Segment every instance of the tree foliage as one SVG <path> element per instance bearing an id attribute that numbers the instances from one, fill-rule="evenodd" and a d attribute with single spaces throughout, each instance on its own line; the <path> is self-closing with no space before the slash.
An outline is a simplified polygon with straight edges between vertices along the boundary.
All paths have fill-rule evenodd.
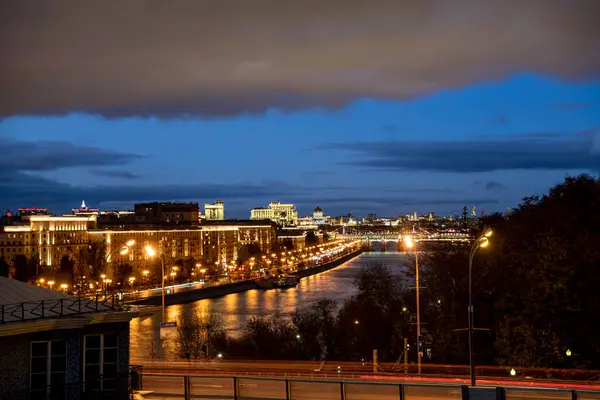
<path id="1" fill-rule="evenodd" d="M 0 258 L 0 276 L 4 277 L 8 277 L 9 275 L 9 265 L 6 261 L 3 256 L 1 257 Z"/>
<path id="2" fill-rule="evenodd" d="M 308 247 L 314 246 L 319 244 L 319 240 L 317 236 L 313 231 L 310 231 L 306 234 L 305 239 L 305 245 Z"/>
<path id="3" fill-rule="evenodd" d="M 490 247 L 476 251 L 473 270 L 473 301 L 475 308 L 475 326 L 490 328 L 489 333 L 476 333 L 476 356 L 478 363 L 491 364 L 496 363 L 527 367 L 589 367 L 600 363 L 600 346 L 591 338 L 600 337 L 600 325 L 592 322 L 600 312 L 600 297 L 596 294 L 600 279 L 600 271 L 597 267 L 600 262 L 600 215 L 597 211 L 600 204 L 600 181 L 588 175 L 567 178 L 544 195 L 527 197 L 515 211 L 505 218 L 494 215 L 481 222 L 494 228 Z M 422 298 L 422 315 L 434 339 L 433 355 L 441 362 L 466 362 L 466 334 L 450 334 L 451 329 L 467 327 L 468 271 L 468 247 L 455 247 L 438 252 L 432 252 L 423 257 L 422 281 L 425 287 Z M 572 356 L 565 355 L 567 349 L 572 351 Z"/>
<path id="4" fill-rule="evenodd" d="M 223 320 L 219 314 L 210 314 L 205 311 L 201 312 L 195 312 L 189 319 L 181 318 L 179 320 L 177 330 L 178 334 L 177 341 L 177 347 L 182 358 L 195 359 L 209 357 L 210 354 L 214 354 L 218 352 L 218 347 L 212 345 L 223 343 L 225 334 L 223 328 Z"/>

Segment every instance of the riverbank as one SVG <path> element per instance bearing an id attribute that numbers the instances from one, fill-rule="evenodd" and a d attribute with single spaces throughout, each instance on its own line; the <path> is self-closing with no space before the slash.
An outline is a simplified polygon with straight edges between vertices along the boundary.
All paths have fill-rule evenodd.
<path id="1" fill-rule="evenodd" d="M 165 296 L 165 306 L 179 304 L 183 304 L 205 299 L 215 298 L 260 288 L 254 280 L 245 280 L 227 284 L 223 284 L 210 287 L 171 293 Z M 328 263 L 290 274 L 299 278 L 307 277 L 327 271 L 337 267 L 350 260 L 360 255 L 363 251 L 363 248 Z M 133 299 L 126 303 L 136 305 L 161 305 L 162 301 L 159 291 L 157 295 L 138 299 Z"/>
<path id="2" fill-rule="evenodd" d="M 337 267 L 342 264 L 360 255 L 364 250 L 361 248 L 356 251 L 334 261 L 308 269 L 295 272 L 290 275 L 300 278 L 306 277 L 321 273 L 332 269 Z"/>

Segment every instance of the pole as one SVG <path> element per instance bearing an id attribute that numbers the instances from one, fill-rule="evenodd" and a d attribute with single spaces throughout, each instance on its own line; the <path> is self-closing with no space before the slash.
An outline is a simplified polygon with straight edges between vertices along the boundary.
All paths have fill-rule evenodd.
<path id="1" fill-rule="evenodd" d="M 407 374 L 408 372 L 408 338 L 405 337 L 404 340 L 404 374 Z"/>
<path id="2" fill-rule="evenodd" d="M 469 343 L 469 355 L 470 375 L 471 385 L 476 387 L 475 361 L 474 352 L 473 334 L 474 332 L 473 307 L 472 300 L 472 264 L 474 255 L 476 250 L 478 246 L 478 241 L 473 243 L 473 244 L 469 258 L 469 274 L 468 278 L 469 290 L 468 313 L 468 321 Z"/>
<path id="3" fill-rule="evenodd" d="M 415 252 L 416 274 L 416 296 L 417 318 L 417 346 L 418 368 L 418 374 L 421 375 L 421 367 L 422 351 L 421 344 L 422 342 L 421 337 L 420 314 L 420 298 L 419 275 L 418 252 L 418 248 L 415 240 Z"/>
<path id="4" fill-rule="evenodd" d="M 162 279 L 162 292 L 161 290 L 162 298 L 162 322 L 166 322 L 165 309 L 165 276 L 164 261 L 161 253 L 159 257 L 161 261 Z"/>
<path id="5" fill-rule="evenodd" d="M 377 373 L 378 357 L 377 349 L 373 349 L 373 373 Z"/>

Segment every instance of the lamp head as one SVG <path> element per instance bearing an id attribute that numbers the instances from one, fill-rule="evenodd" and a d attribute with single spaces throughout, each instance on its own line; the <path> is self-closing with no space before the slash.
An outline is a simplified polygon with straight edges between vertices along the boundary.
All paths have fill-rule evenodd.
<path id="1" fill-rule="evenodd" d="M 123 246 L 120 251 L 120 255 L 124 255 L 128 254 L 129 250 L 129 247 L 127 246 Z"/>
<path id="2" fill-rule="evenodd" d="M 148 256 L 153 257 L 157 254 L 156 253 L 152 246 L 148 245 L 145 246 L 145 251 Z"/>
<path id="3" fill-rule="evenodd" d="M 484 236 L 479 239 L 479 247 L 485 248 L 486 247 L 489 245 L 489 241 L 487 237 Z"/>
<path id="4" fill-rule="evenodd" d="M 493 232 L 494 231 L 490 228 L 487 228 L 484 232 L 483 236 L 488 238 L 492 236 Z"/>
<path id="5" fill-rule="evenodd" d="M 134 245 L 135 244 L 135 240 L 133 239 L 130 240 L 126 242 L 126 246 L 130 247 Z"/>
<path id="6" fill-rule="evenodd" d="M 414 246 L 414 243 L 411 237 L 409 236 L 404 236 L 403 239 L 404 243 L 406 247 L 411 248 Z"/>

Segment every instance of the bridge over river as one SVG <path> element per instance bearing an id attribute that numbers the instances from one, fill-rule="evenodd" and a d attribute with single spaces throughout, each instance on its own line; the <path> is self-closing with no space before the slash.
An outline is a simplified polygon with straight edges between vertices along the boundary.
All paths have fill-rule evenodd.
<path id="1" fill-rule="evenodd" d="M 406 234 L 392 233 L 363 233 L 341 234 L 336 235 L 336 239 L 361 239 L 368 243 L 375 242 L 401 242 L 404 236 L 410 236 L 414 241 L 421 242 L 469 242 L 472 240 L 472 236 L 466 233 L 454 232 L 443 232 L 439 233 L 411 233 L 410 235 Z"/>

